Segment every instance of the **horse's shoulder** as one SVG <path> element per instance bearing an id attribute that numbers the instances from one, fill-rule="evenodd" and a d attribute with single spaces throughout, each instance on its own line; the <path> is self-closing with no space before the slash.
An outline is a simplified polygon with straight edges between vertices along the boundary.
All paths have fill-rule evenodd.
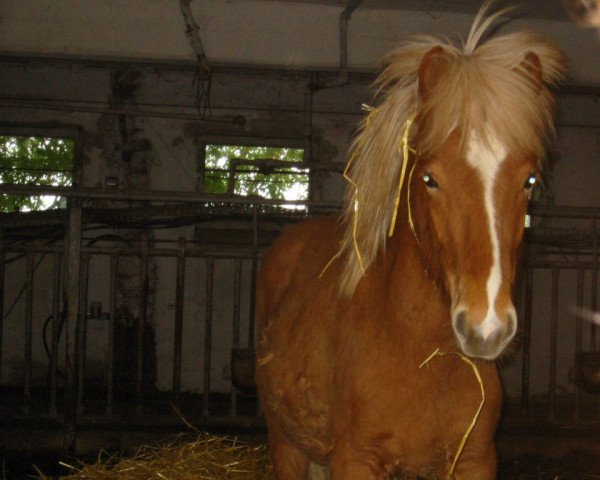
<path id="1" fill-rule="evenodd" d="M 280 298 L 286 291 L 302 289 L 305 291 L 314 284 L 320 273 L 339 248 L 338 220 L 334 217 L 305 220 L 287 228 L 281 234 L 273 243 L 263 258 L 258 288 L 259 297 L 263 297 L 268 294 L 270 298 L 269 302 L 275 302 L 275 298 Z"/>
<path id="2" fill-rule="evenodd" d="M 266 260 L 274 258 L 285 257 L 286 261 L 288 262 L 307 255 L 312 256 L 311 252 L 328 250 L 331 245 L 339 246 L 338 240 L 339 236 L 337 218 L 333 217 L 322 217 L 320 218 L 308 219 L 286 228 L 271 246 L 267 253 Z"/>
<path id="3" fill-rule="evenodd" d="M 313 242 L 319 238 L 324 238 L 328 236 L 336 234 L 339 227 L 339 222 L 337 217 L 330 216 L 326 217 L 320 217 L 307 219 L 291 226 L 284 230 L 282 237 L 295 237 L 301 240 L 308 241 L 312 240 Z M 315 238 L 315 234 L 319 234 L 319 237 Z"/>

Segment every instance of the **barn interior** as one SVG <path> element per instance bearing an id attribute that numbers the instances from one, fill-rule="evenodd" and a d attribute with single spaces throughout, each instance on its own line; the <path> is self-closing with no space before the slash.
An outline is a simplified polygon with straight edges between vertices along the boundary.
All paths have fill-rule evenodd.
<path id="1" fill-rule="evenodd" d="M 256 277 L 264 251 L 284 227 L 305 218 L 339 212 L 345 186 L 342 176 L 349 144 L 375 93 L 371 85 L 381 67 L 381 58 L 411 34 L 432 34 L 464 39 L 482 2 L 476 0 L 112 0 L 3 0 L 0 4 L 0 427 L 0 452 L 6 459 L 25 458 L 32 462 L 44 453 L 86 456 L 102 450 L 125 451 L 189 428 L 239 435 L 265 434 L 253 379 L 254 351 L 257 339 L 254 317 Z M 577 20 L 577 2 L 525 0 L 495 28 L 499 33 L 531 28 L 560 44 L 568 63 L 567 77 L 557 92 L 557 133 L 548 146 L 543 183 L 532 197 L 516 295 L 520 330 L 510 352 L 499 361 L 506 396 L 498 438 L 502 458 L 562 458 L 571 452 L 584 457 L 600 452 L 600 361 L 598 323 L 600 199 L 600 35 Z M 600 477 L 597 463 L 587 474 Z"/>

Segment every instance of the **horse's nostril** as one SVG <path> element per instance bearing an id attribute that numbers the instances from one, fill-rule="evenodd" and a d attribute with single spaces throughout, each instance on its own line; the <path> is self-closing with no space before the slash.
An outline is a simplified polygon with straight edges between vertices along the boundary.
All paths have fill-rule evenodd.
<path id="1" fill-rule="evenodd" d="M 455 314 L 453 324 L 455 332 L 461 341 L 461 342 L 465 342 L 469 336 L 468 333 L 469 328 L 466 316 L 466 310 L 461 310 Z"/>
<path id="2" fill-rule="evenodd" d="M 507 316 L 506 333 L 507 337 L 512 338 L 516 332 L 517 328 L 517 320 L 516 316 L 514 312 L 508 312 Z"/>
<path id="3" fill-rule="evenodd" d="M 454 314 L 452 323 L 458 345 L 464 353 L 470 356 L 488 359 L 494 359 L 500 354 L 511 340 L 516 332 L 517 324 L 516 315 L 510 311 L 505 315 L 506 323 L 503 325 L 498 317 L 491 317 L 487 318 L 481 323 L 470 322 L 467 309 L 461 309 Z"/>

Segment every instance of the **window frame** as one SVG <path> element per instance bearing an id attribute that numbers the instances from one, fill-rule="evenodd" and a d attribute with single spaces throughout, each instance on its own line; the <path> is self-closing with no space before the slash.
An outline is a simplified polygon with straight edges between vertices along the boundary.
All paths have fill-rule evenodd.
<path id="1" fill-rule="evenodd" d="M 83 174 L 82 167 L 82 158 L 81 149 L 83 132 L 81 127 L 70 125 L 60 125 L 20 124 L 0 122 L 0 136 L 31 137 L 64 139 L 73 141 L 74 150 L 73 159 L 73 176 L 72 185 L 68 188 L 75 189 L 82 185 Z M 69 203 L 69 199 L 67 196 L 67 210 Z M 51 210 L 38 210 L 42 212 Z M 29 213 L 27 212 L 17 212 L 20 213 Z"/>
<path id="2" fill-rule="evenodd" d="M 199 193 L 206 193 L 206 149 L 207 145 L 239 146 L 246 147 L 259 147 L 300 149 L 303 151 L 302 160 L 307 170 L 306 174 L 308 177 L 308 192 L 306 200 L 297 200 L 300 202 L 306 202 L 307 207 L 313 195 L 313 171 L 308 161 L 306 142 L 297 139 L 289 138 L 274 138 L 240 137 L 204 136 L 199 139 L 198 146 L 199 147 L 197 168 L 198 174 L 197 188 Z M 231 196 L 227 193 L 215 195 L 222 195 L 225 199 Z"/>

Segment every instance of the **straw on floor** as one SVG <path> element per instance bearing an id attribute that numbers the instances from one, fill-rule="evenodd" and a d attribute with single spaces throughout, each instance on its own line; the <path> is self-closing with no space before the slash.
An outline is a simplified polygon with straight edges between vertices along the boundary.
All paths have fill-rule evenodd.
<path id="1" fill-rule="evenodd" d="M 262 445 L 258 446 L 246 444 L 230 438 L 218 437 L 206 434 L 201 434 L 191 441 L 178 438 L 169 445 L 158 447 L 142 446 L 133 457 L 123 458 L 108 455 L 100 456 L 97 462 L 91 465 L 81 464 L 70 465 L 65 463 L 62 465 L 72 469 L 72 473 L 62 478 L 64 480 L 146 480 L 150 479 L 175 480 L 273 480 L 266 447 Z M 40 473 L 40 480 L 50 480 Z"/>

